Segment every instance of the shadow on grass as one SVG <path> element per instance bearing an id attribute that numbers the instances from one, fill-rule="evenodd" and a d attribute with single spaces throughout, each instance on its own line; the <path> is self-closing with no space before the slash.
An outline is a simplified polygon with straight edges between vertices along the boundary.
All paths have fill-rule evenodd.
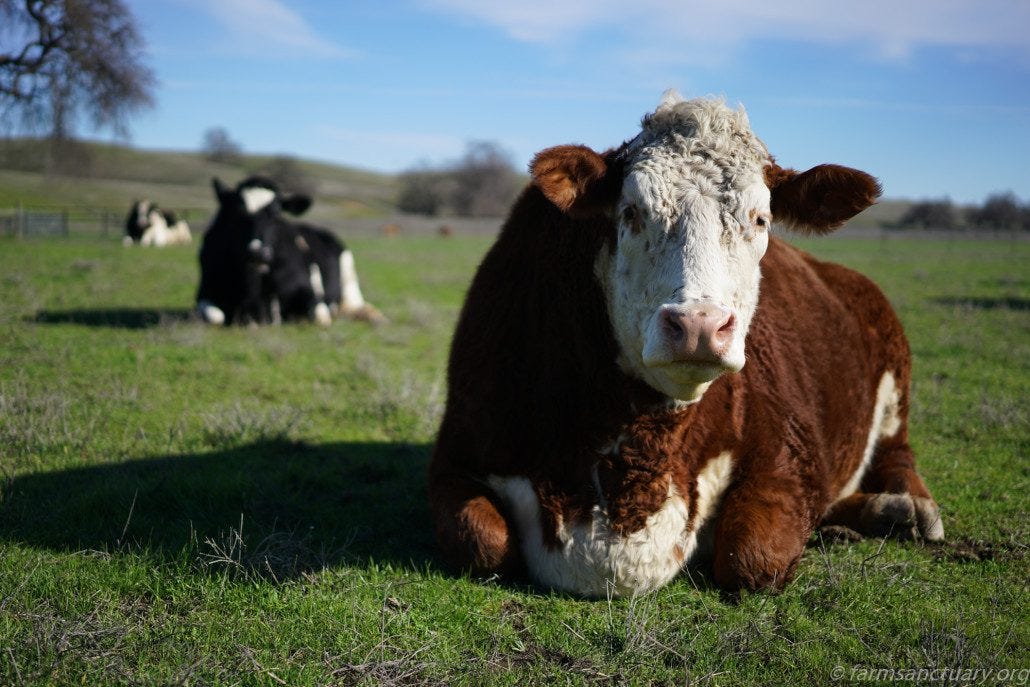
<path id="1" fill-rule="evenodd" d="M 938 305 L 967 307 L 982 310 L 1009 309 L 1009 310 L 1026 311 L 1030 310 L 1030 299 L 1017 297 L 939 297 L 931 300 Z"/>
<path id="2" fill-rule="evenodd" d="M 74 324 L 92 327 L 127 329 L 145 329 L 167 324 L 190 321 L 193 317 L 192 311 L 188 309 L 119 308 L 109 309 L 83 309 L 60 311 L 39 311 L 30 321 L 43 324 Z"/>
<path id="3" fill-rule="evenodd" d="M 194 455 L 168 456 L 19 476 L 3 484 L 0 505 L 0 540 L 65 552 L 86 550 L 139 552 L 163 562 L 181 561 L 184 554 L 196 561 L 199 567 L 216 571 L 224 569 L 282 580 L 333 565 L 375 563 L 420 569 L 437 564 L 424 485 L 430 446 L 382 443 L 344 443 L 313 446 L 286 442 L 261 442 Z"/>

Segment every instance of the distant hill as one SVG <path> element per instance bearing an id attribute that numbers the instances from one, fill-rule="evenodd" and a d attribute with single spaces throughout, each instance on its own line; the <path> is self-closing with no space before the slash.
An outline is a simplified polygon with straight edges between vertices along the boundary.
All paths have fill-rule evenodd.
<path id="1" fill-rule="evenodd" d="M 232 164 L 211 162 L 200 152 L 145 150 L 115 144 L 91 142 L 76 143 L 72 174 L 47 171 L 46 140 L 21 138 L 0 140 L 0 210 L 19 207 L 27 209 L 90 209 L 91 213 L 106 212 L 121 218 L 135 199 L 148 198 L 169 209 L 184 213 L 192 220 L 204 222 L 216 206 L 209 182 L 214 175 L 231 184 L 252 173 L 264 172 L 283 161 L 282 156 L 244 155 Z M 458 218 L 422 218 L 399 216 L 395 205 L 400 183 L 396 176 L 325 163 L 290 158 L 290 166 L 316 200 L 309 214 L 311 220 L 337 226 L 344 224 L 372 232 L 385 223 L 399 223 L 416 231 L 430 231 L 444 222 L 469 231 L 495 231 L 501 220 L 465 220 Z M 911 200 L 883 200 L 848 223 L 853 229 L 873 229 L 895 223 L 911 205 Z"/>
<path id="2" fill-rule="evenodd" d="M 881 199 L 879 202 L 861 213 L 848 222 L 848 227 L 856 229 L 877 229 L 888 226 L 895 226 L 901 218 L 912 205 L 913 201 L 902 199 Z"/>
<path id="3" fill-rule="evenodd" d="M 106 208 L 125 213 L 134 199 L 148 198 L 169 209 L 207 214 L 216 207 L 210 181 L 216 175 L 231 185 L 248 175 L 286 164 L 304 188 L 311 190 L 315 200 L 312 217 L 355 218 L 387 217 L 394 213 L 397 182 L 394 176 L 325 163 L 264 155 L 241 155 L 237 163 L 212 163 L 199 152 L 144 150 L 113 144 L 89 142 L 75 144 L 74 161 L 71 174 L 47 170 L 46 142 L 38 139 L 0 139 L 0 208 L 22 207 L 26 208 L 77 207 Z"/>

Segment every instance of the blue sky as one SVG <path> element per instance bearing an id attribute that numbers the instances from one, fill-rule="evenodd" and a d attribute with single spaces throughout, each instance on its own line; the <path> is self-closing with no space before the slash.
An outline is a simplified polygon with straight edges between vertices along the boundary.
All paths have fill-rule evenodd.
<path id="1" fill-rule="evenodd" d="M 207 129 L 221 125 L 247 152 L 288 154 L 393 173 L 423 162 L 438 164 L 460 157 L 468 140 L 495 140 L 523 170 L 534 153 L 553 144 L 584 143 L 601 151 L 635 134 L 641 115 L 655 107 L 664 89 L 675 88 L 686 96 L 715 94 L 746 107 L 753 127 L 782 165 L 803 168 L 826 161 L 863 168 L 882 179 L 886 197 L 950 198 L 958 202 L 980 202 L 989 193 L 1009 190 L 1030 201 L 1030 0 L 825 0 L 696 2 L 663 0 L 401 0 L 394 2 L 367 0 L 127 0 L 147 40 L 147 58 L 159 78 L 155 108 L 131 120 L 132 144 L 146 148 L 197 150 Z"/>

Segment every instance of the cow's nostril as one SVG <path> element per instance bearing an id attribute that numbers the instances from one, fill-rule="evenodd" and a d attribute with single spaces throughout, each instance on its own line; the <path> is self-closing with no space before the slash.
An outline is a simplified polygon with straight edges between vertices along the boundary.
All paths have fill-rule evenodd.
<path id="1" fill-rule="evenodd" d="M 732 343 L 735 327 L 735 317 L 732 313 L 728 313 L 724 320 L 717 326 L 713 328 L 709 343 L 712 353 L 720 357 L 725 356 Z"/>
<path id="2" fill-rule="evenodd" d="M 728 317 L 726 319 L 718 329 L 716 333 L 732 333 L 735 328 L 735 317 L 733 313 L 729 313 Z"/>
<path id="3" fill-rule="evenodd" d="M 669 337 L 675 339 L 681 339 L 684 335 L 684 329 L 680 317 L 671 311 L 664 311 L 662 314 L 662 322 L 664 330 Z"/>

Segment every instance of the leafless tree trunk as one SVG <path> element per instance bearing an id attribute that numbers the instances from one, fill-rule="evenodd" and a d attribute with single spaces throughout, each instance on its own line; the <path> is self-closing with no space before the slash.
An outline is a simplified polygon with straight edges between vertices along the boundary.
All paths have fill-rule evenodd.
<path id="1" fill-rule="evenodd" d="M 152 105 L 153 73 L 142 61 L 143 40 L 131 13 L 120 0 L 0 0 L 0 125 L 5 130 L 46 131 L 57 144 L 71 140 L 79 116 L 86 114 L 96 128 L 112 128 L 119 136 L 127 133 L 126 120 L 130 114 Z"/>

